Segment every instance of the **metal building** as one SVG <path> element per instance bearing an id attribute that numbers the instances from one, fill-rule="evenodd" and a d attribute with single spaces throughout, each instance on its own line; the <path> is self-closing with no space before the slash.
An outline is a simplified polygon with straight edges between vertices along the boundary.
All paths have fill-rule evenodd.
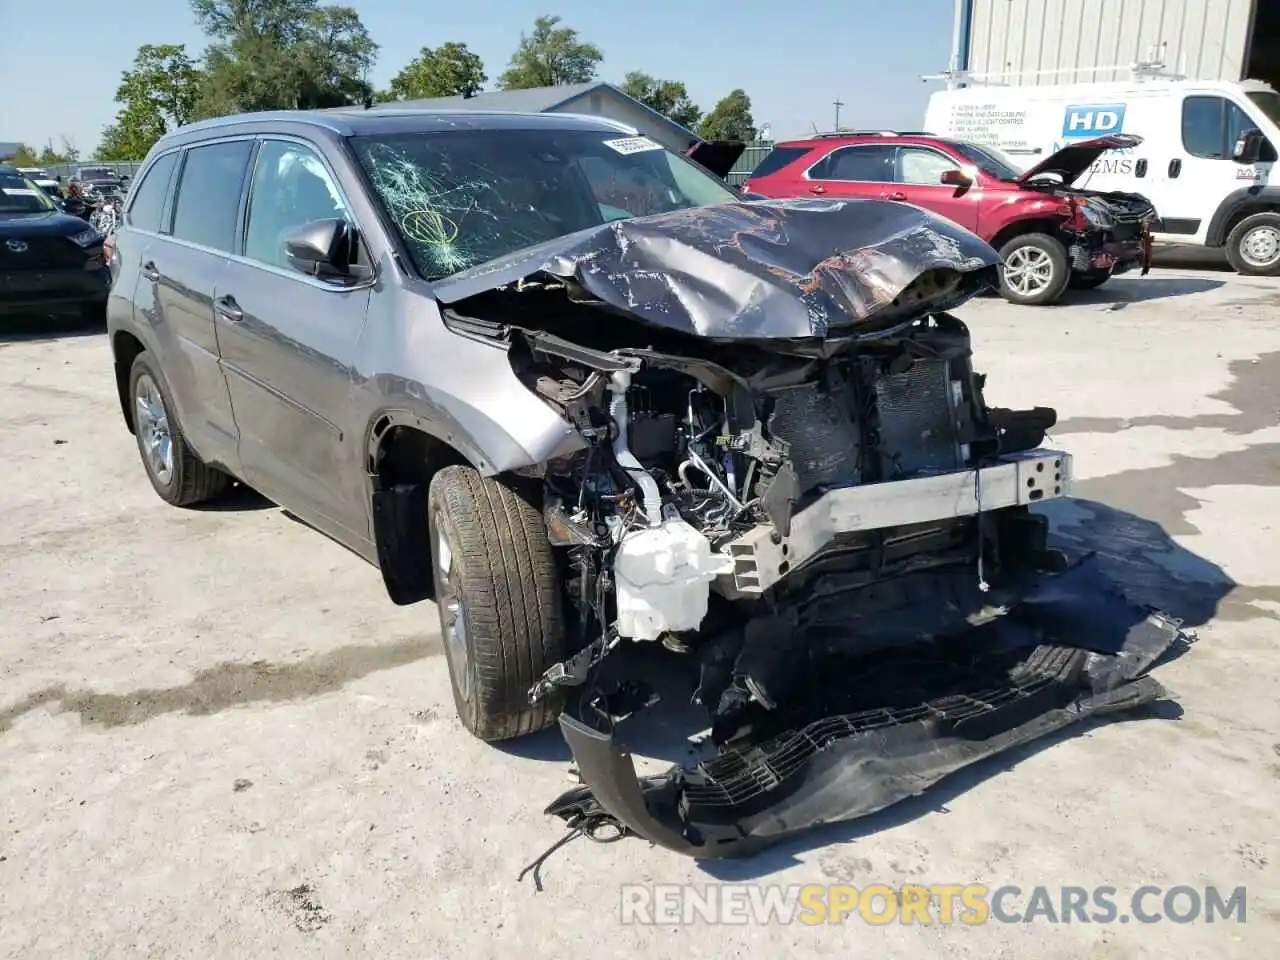
<path id="1" fill-rule="evenodd" d="M 1280 0 L 957 0 L 953 69 L 982 81 L 1023 84 L 1084 82 L 1127 79 L 1134 64 L 1161 64 L 1165 71 L 1197 79 L 1265 79 L 1275 83 L 1280 25 Z"/>

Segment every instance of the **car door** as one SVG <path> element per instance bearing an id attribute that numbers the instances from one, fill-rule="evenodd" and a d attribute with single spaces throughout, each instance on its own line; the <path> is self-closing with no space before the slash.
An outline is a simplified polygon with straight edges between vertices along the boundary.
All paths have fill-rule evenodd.
<path id="1" fill-rule="evenodd" d="M 805 173 L 809 193 L 818 196 L 877 199 L 902 199 L 894 182 L 894 146 L 886 144 L 858 144 L 836 148 Z"/>
<path id="2" fill-rule="evenodd" d="M 977 230 L 979 201 L 982 191 L 975 179 L 966 188 L 941 183 L 942 175 L 950 171 L 961 172 L 961 166 L 955 159 L 936 149 L 921 145 L 903 145 L 897 148 L 895 170 L 897 183 L 905 201 L 945 217 L 971 231 Z"/>
<path id="3" fill-rule="evenodd" d="M 1180 136 L 1170 156 L 1164 158 L 1158 173 L 1160 181 L 1151 197 L 1161 221 L 1158 236 L 1162 240 L 1204 243 L 1213 215 L 1224 198 L 1237 189 L 1254 185 L 1259 179 L 1260 172 L 1277 158 L 1274 146 L 1267 143 L 1259 165 L 1242 165 L 1233 160 L 1235 143 L 1243 132 L 1261 127 L 1238 103 L 1216 92 L 1189 92 L 1179 100 L 1179 122 Z"/>
<path id="4" fill-rule="evenodd" d="M 300 140 L 273 137 L 262 139 L 249 182 L 242 246 L 219 280 L 215 305 L 222 362 L 239 432 L 239 459 L 246 481 L 276 501 L 344 540 L 350 539 L 332 525 L 359 539 L 367 538 L 367 512 L 358 486 L 338 470 L 342 443 L 360 443 L 358 426 L 351 422 L 354 355 L 364 326 L 371 283 L 356 285 L 307 276 L 289 264 L 284 239 L 306 223 L 341 217 L 355 224 L 345 194 L 319 150 Z"/>
<path id="5" fill-rule="evenodd" d="M 219 347 L 213 309 L 215 292 L 235 241 L 240 199 L 253 145 L 252 139 L 241 138 L 191 146 L 180 159 L 170 221 L 142 249 L 136 304 L 149 324 L 161 354 L 159 360 L 185 434 L 204 461 L 236 471 L 237 429 L 219 358 Z"/>

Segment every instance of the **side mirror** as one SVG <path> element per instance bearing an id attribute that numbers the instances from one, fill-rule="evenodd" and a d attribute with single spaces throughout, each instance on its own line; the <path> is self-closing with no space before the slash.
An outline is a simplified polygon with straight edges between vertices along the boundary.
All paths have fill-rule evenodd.
<path id="1" fill-rule="evenodd" d="M 363 280 L 373 275 L 370 268 L 358 262 L 358 239 L 353 227 L 344 219 L 337 218 L 311 222 L 291 232 L 284 240 L 286 253 L 291 266 L 305 274 L 324 279 Z"/>
<path id="2" fill-rule="evenodd" d="M 1251 129 L 1243 132 L 1236 142 L 1232 157 L 1235 162 L 1246 165 L 1257 163 L 1267 140 L 1259 129 Z"/>
<path id="3" fill-rule="evenodd" d="M 941 174 L 940 181 L 942 185 L 952 186 L 961 189 L 971 186 L 973 182 L 971 178 L 962 171 L 958 169 L 950 169 L 945 171 Z"/>

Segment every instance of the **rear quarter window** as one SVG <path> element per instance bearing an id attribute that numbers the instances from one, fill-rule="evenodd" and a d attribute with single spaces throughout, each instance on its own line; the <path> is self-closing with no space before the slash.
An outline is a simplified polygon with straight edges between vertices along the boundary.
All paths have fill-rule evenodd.
<path id="1" fill-rule="evenodd" d="M 175 207 L 172 233 L 174 237 L 226 252 L 233 252 L 240 200 L 252 147 L 251 140 L 236 140 L 188 148 L 181 172 Z"/>
<path id="2" fill-rule="evenodd" d="M 177 151 L 158 158 L 134 189 L 134 194 L 128 213 L 129 225 L 138 229 L 156 232 L 160 231 L 162 213 L 167 189 L 178 155 Z"/>
<path id="3" fill-rule="evenodd" d="M 750 174 L 750 178 L 759 178 L 768 176 L 781 170 L 810 152 L 810 147 L 775 147 L 767 154 Z"/>

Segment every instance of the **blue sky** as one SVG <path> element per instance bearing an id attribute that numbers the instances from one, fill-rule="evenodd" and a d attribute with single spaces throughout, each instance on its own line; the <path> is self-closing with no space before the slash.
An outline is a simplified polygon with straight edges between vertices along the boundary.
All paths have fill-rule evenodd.
<path id="1" fill-rule="evenodd" d="M 423 3 L 404 0 L 350 0 L 381 49 L 373 80 L 380 88 L 423 46 L 462 40 L 483 58 L 492 83 L 505 67 L 522 34 L 539 14 L 557 14 L 603 51 L 600 78 L 616 82 L 632 68 L 685 82 L 694 99 L 705 111 L 733 87 L 743 87 L 751 97 L 757 124 L 770 122 L 775 138 L 832 127 L 835 97 L 842 99 L 841 123 L 871 127 L 920 125 L 929 91 L 938 85 L 921 82 L 918 75 L 947 68 L 954 0 L 848 0 L 798 4 L 767 0 L 736 0 L 715 4 L 701 0 L 653 0 L 631 3 L 594 3 L 583 0 L 493 0 Z M 193 56 L 206 45 L 184 0 L 112 0 L 45 7 L 20 0 L 0 0 L 0 141 L 19 140 L 35 144 L 68 136 L 86 154 L 96 147 L 102 129 L 116 114 L 112 95 L 140 44 L 185 43 Z M 49 16 L 54 10 L 67 21 L 60 27 Z"/>

